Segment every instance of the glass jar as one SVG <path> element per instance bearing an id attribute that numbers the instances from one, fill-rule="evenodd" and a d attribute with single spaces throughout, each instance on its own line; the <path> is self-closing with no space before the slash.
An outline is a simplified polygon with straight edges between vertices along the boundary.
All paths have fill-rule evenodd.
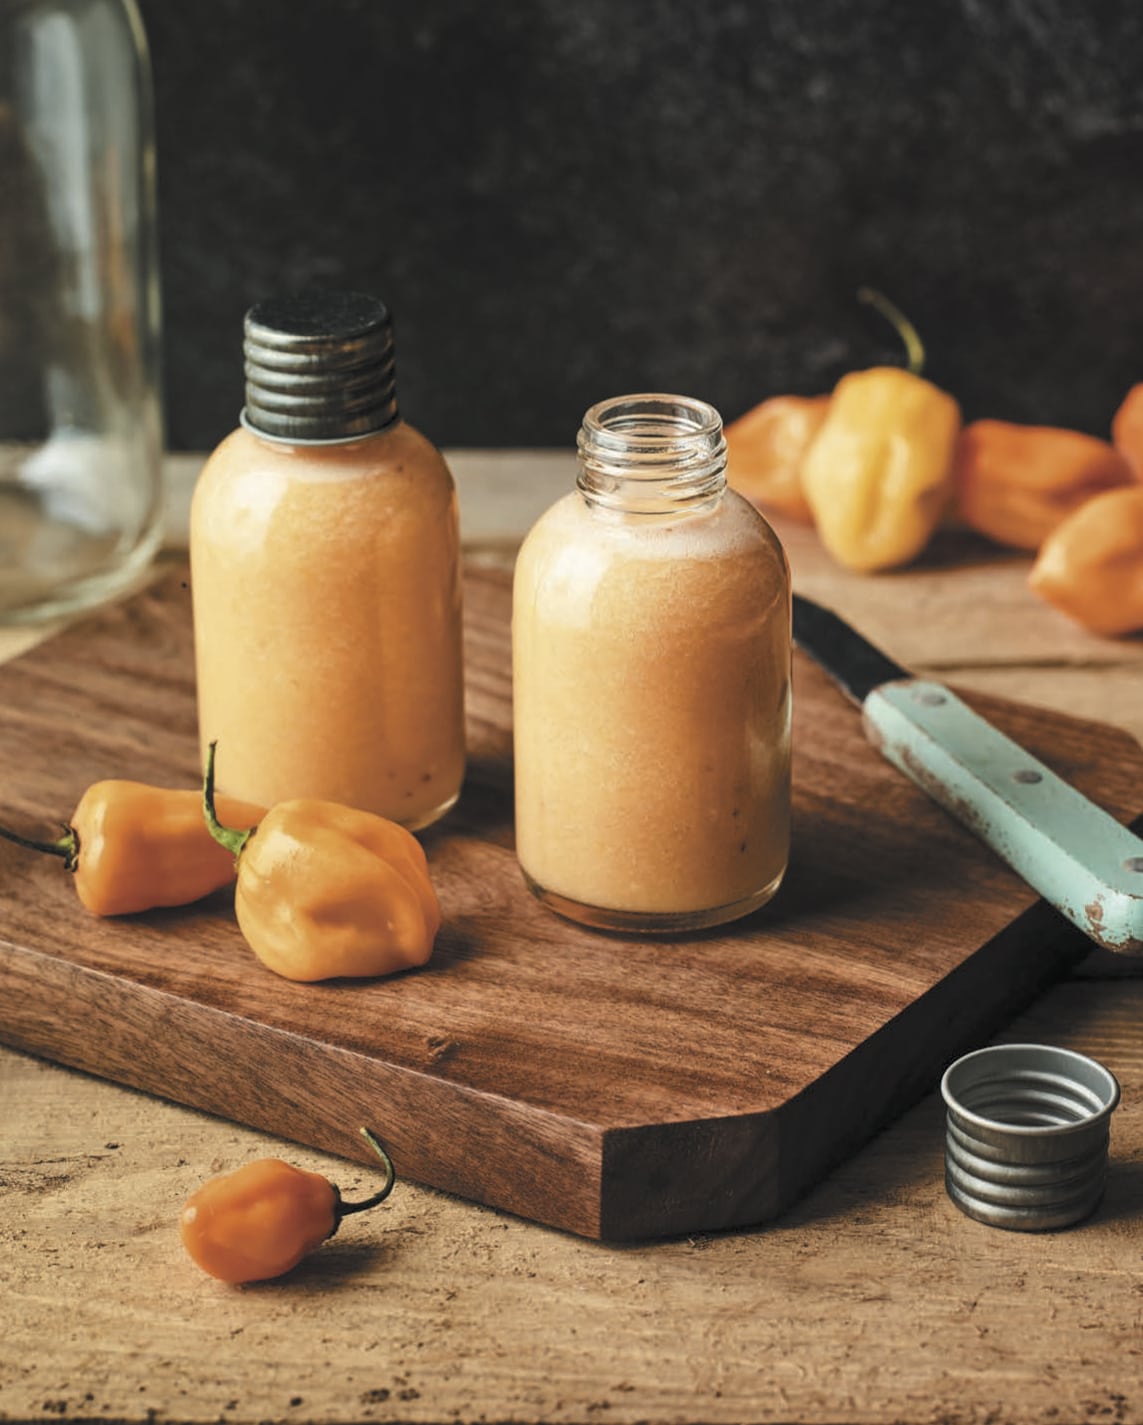
<path id="1" fill-rule="evenodd" d="M 564 915 L 597 927 L 638 932 L 674 932 L 714 925 L 745 915 L 774 896 L 786 869 L 789 839 L 791 681 L 790 589 L 786 557 L 773 530 L 751 505 L 725 485 L 725 445 L 719 413 L 701 401 L 671 395 L 637 395 L 604 401 L 586 412 L 579 438 L 579 486 L 541 516 L 521 548 L 515 575 L 513 607 L 514 715 L 517 854 L 527 883 L 541 901 Z"/>
<path id="2" fill-rule="evenodd" d="M 228 795 L 268 807 L 289 798 L 312 797 L 365 809 L 417 830 L 440 818 L 458 798 L 465 766 L 459 519 L 454 482 L 439 450 L 398 416 L 391 323 L 386 305 L 361 293 L 316 293 L 264 301 L 247 313 L 245 329 L 246 402 L 240 424 L 212 454 L 197 482 L 191 507 L 190 546 L 201 751 L 218 741 L 218 787 Z"/>
<path id="3" fill-rule="evenodd" d="M 160 425 L 153 126 L 150 69 L 143 29 L 133 0 L 4 0 L 0 13 L 0 621 L 26 622 L 92 605 L 127 586 L 148 563 L 161 537 Z"/>

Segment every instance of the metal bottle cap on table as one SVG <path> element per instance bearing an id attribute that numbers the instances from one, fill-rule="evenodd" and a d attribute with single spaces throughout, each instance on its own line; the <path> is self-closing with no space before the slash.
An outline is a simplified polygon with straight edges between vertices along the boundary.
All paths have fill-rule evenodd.
<path id="1" fill-rule="evenodd" d="M 391 318 L 386 305 L 377 299 L 357 292 L 314 292 L 266 300 L 252 307 L 246 315 L 244 333 L 246 400 L 241 422 L 258 434 L 290 442 L 351 440 L 380 431 L 397 419 L 394 351 Z"/>
<path id="2" fill-rule="evenodd" d="M 1120 1086 L 1112 1073 L 1093 1059 L 1067 1049 L 1035 1044 L 992 1046 L 961 1057 L 946 1070 L 940 1087 L 947 1107 L 946 1154 L 946 1186 L 950 1197 L 968 1216 L 992 1226 L 1029 1231 L 1065 1227 L 1091 1214 L 1103 1196 L 1107 1165 L 1110 1118 L 1120 1099 Z"/>

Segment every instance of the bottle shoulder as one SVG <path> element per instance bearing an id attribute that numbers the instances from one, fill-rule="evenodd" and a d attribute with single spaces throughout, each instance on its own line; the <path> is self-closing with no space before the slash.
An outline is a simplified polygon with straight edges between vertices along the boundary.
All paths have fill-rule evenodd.
<path id="1" fill-rule="evenodd" d="M 786 555 L 777 534 L 757 509 L 736 492 L 728 489 L 711 509 L 672 516 L 629 515 L 592 507 L 574 490 L 547 509 L 529 530 L 520 551 L 525 563 L 559 559 L 570 550 L 594 551 L 594 562 L 661 561 L 669 563 L 740 560 L 786 570 Z"/>
<path id="2" fill-rule="evenodd" d="M 370 492 L 380 499 L 390 499 L 395 485 L 406 499 L 452 497 L 455 484 L 442 454 L 425 436 L 404 421 L 358 441 L 297 444 L 265 439 L 241 425 L 222 440 L 208 458 L 196 482 L 194 504 L 208 502 L 245 504 L 255 490 L 284 490 L 294 486 L 325 487 L 336 496 L 339 486 L 354 486 L 355 499 Z"/>
<path id="3" fill-rule="evenodd" d="M 536 522 L 521 548 L 515 571 L 514 596 L 518 609 L 531 609 L 538 618 L 577 622 L 588 614 L 626 620 L 637 617 L 636 607 L 671 611 L 671 617 L 701 622 L 711 618 L 752 618 L 772 615 L 789 618 L 789 572 L 784 550 L 771 527 L 746 500 L 724 497 L 713 510 L 676 519 L 601 516 L 574 493 L 558 501 Z"/>
<path id="4" fill-rule="evenodd" d="M 381 546 L 394 551 L 456 545 L 458 517 L 455 487 L 442 454 L 416 430 L 402 423 L 372 437 L 356 442 L 301 445 L 264 440 L 242 427 L 233 432 L 212 453 L 200 474 L 192 499 L 190 525 L 191 547 L 266 553 L 314 547 L 360 548 L 364 557 L 373 557 Z"/>
<path id="5" fill-rule="evenodd" d="M 302 476 L 324 472 L 335 475 L 377 472 L 383 473 L 412 461 L 448 474 L 448 467 L 439 449 L 415 427 L 400 420 L 369 436 L 349 441 L 294 443 L 262 436 L 242 425 L 229 433 L 209 455 L 204 470 L 241 468 L 245 470 L 262 468 L 270 472 L 292 472 Z"/>

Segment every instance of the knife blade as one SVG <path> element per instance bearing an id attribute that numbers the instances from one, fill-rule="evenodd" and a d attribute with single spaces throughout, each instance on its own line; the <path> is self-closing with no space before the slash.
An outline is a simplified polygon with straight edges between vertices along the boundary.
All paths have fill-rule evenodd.
<path id="1" fill-rule="evenodd" d="M 796 593 L 793 599 L 793 633 L 796 644 L 861 706 L 865 735 L 884 757 L 999 854 L 1022 878 L 1098 944 L 1117 953 L 1143 954 L 1143 840 L 973 711 L 944 685 L 914 677 L 830 610 Z"/>

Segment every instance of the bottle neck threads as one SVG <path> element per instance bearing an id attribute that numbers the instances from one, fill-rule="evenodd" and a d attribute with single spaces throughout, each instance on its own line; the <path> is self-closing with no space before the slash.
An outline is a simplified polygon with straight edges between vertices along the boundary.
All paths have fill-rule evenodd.
<path id="1" fill-rule="evenodd" d="M 588 409 L 578 435 L 579 473 L 576 486 L 590 506 L 632 514 L 667 514 L 713 504 L 726 487 L 726 447 L 720 415 L 714 407 L 697 399 L 663 394 L 644 394 L 611 398 Z"/>
<path id="2" fill-rule="evenodd" d="M 394 349 L 390 314 L 383 302 L 362 293 L 305 293 L 261 302 L 247 311 L 244 329 L 246 400 L 241 423 L 258 435 L 287 442 L 325 442 L 357 439 L 384 429 L 397 419 Z"/>

